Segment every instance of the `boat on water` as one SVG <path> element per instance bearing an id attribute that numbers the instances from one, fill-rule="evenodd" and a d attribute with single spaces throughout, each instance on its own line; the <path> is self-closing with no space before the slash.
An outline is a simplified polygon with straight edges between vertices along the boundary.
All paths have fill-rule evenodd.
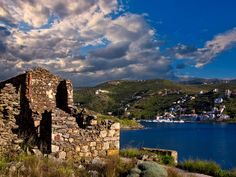
<path id="1" fill-rule="evenodd" d="M 139 120 L 143 122 L 160 123 L 185 123 L 185 121 L 183 120 L 175 120 L 168 118 L 157 118 L 153 120 Z"/>
<path id="2" fill-rule="evenodd" d="M 168 123 L 184 123 L 184 121 L 182 120 L 176 120 L 174 116 L 166 117 L 160 116 L 156 116 L 156 120 L 153 120 L 153 122 Z"/>

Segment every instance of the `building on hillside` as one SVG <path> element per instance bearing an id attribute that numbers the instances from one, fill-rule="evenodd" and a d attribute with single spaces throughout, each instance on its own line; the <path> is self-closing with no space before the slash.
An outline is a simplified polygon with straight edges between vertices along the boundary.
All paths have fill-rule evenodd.
<path id="1" fill-rule="evenodd" d="M 226 98 L 230 98 L 232 93 L 232 91 L 228 89 L 226 89 L 225 92 L 225 96 Z"/>

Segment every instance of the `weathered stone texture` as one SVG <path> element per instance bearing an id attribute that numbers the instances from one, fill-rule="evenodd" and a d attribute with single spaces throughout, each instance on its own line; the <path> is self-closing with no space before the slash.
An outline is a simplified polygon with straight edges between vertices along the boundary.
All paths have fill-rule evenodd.
<path id="1" fill-rule="evenodd" d="M 115 150 L 119 149 L 119 139 L 120 131 L 119 126 L 114 126 L 115 123 L 108 121 L 104 121 L 102 125 L 98 125 L 94 126 L 90 129 L 81 129 L 76 122 L 74 117 L 72 117 L 68 114 L 57 108 L 52 113 L 52 145 L 55 147 L 59 147 L 54 152 L 56 156 L 60 157 L 60 152 L 70 152 L 70 157 L 76 157 L 76 155 L 80 154 L 80 156 L 90 156 L 95 157 L 99 155 L 106 156 L 109 150 Z M 113 135 L 109 137 L 109 132 L 112 132 Z"/>
<path id="2" fill-rule="evenodd" d="M 71 81 L 67 80 L 65 80 L 57 76 L 56 76 L 44 69 L 39 68 L 39 69 L 27 72 L 28 92 L 28 96 L 30 104 L 30 108 L 31 108 L 33 112 L 37 112 L 42 114 L 45 110 L 50 111 L 51 111 L 57 107 L 67 112 L 71 111 L 70 110 L 69 107 L 73 106 L 73 89 Z"/>
<path id="3" fill-rule="evenodd" d="M 19 128 L 16 122 L 17 121 L 16 117 L 20 114 L 19 109 L 20 105 L 19 104 L 19 95 L 17 94 L 15 89 L 12 84 L 6 84 L 4 88 L 0 90 L 0 133 L 0 152 L 5 152 L 11 150 L 17 150 L 20 148 L 19 145 L 22 141 L 19 137 L 11 131 L 16 130 Z"/>
<path id="4" fill-rule="evenodd" d="M 0 148 L 3 149 L 10 145 L 14 144 L 14 147 L 19 149 L 19 144 L 23 143 L 27 144 L 32 143 L 40 149 L 43 153 L 50 154 L 62 159 L 70 158 L 104 156 L 111 154 L 119 150 L 120 124 L 109 121 L 104 121 L 100 124 L 97 124 L 96 117 L 85 115 L 82 112 L 76 115 L 76 110 L 73 104 L 73 87 L 71 81 L 65 80 L 52 74 L 48 71 L 41 68 L 37 68 L 26 73 L 1 83 L 0 84 Z"/>

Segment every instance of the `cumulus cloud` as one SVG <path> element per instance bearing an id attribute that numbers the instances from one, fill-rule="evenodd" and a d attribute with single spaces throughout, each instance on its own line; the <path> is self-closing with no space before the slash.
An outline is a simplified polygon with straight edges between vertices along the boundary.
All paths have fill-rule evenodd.
<path id="1" fill-rule="evenodd" d="M 22 0 L 0 0 L 0 68 L 2 72 L 0 79 L 3 80 L 27 69 L 37 66 L 42 66 L 58 74 L 73 80 L 76 86 L 95 84 L 109 80 L 116 79 L 140 79 L 163 78 L 174 78 L 175 76 L 170 58 L 170 54 L 163 54 L 160 50 L 160 42 L 156 36 L 156 32 L 147 22 L 144 16 L 123 11 L 119 0 Z M 180 44 L 171 50 L 177 59 L 188 58 L 193 59 L 197 66 L 201 66 L 211 61 L 215 56 L 231 47 L 235 43 L 236 35 L 236 29 L 218 35 L 211 41 L 206 42 L 205 46 L 201 49 Z M 178 65 L 176 69 L 183 69 L 184 65 Z"/>
<path id="2" fill-rule="evenodd" d="M 169 59 L 161 54 L 158 41 L 152 28 L 146 21 L 144 15 L 133 14 L 126 12 L 120 13 L 121 6 L 117 0 L 55 0 L 51 1 L 47 0 L 2 0 L 0 3 L 0 53 L 0 63 L 3 73 L 1 79 L 34 66 L 42 66 L 48 68 L 54 72 L 72 79 L 76 85 L 89 85 L 113 79 L 145 79 L 161 77 L 173 77 L 172 67 Z"/>
<path id="3" fill-rule="evenodd" d="M 172 52 L 174 53 L 176 58 L 181 59 L 190 59 L 194 60 L 196 68 L 197 67 L 201 67 L 209 63 L 210 62 L 217 56 L 221 53 L 233 47 L 236 43 L 236 28 L 234 28 L 221 34 L 216 35 L 212 40 L 206 42 L 203 48 L 198 48 L 181 44 L 178 44 L 176 47 L 172 48 Z"/>

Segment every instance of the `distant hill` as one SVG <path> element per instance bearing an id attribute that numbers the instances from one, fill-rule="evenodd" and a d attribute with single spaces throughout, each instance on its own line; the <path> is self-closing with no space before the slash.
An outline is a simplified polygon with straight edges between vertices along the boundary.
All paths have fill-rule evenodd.
<path id="1" fill-rule="evenodd" d="M 236 80 L 230 80 L 214 79 L 209 79 L 199 78 L 195 78 L 193 79 L 189 79 L 185 81 L 180 81 L 179 83 L 190 85 L 209 85 L 214 84 L 212 85 L 217 84 L 227 84 L 225 83 L 232 84 L 236 84 Z"/>
<path id="2" fill-rule="evenodd" d="M 96 87 L 79 88 L 75 90 L 74 97 L 75 101 L 88 108 L 97 112 L 104 114 L 111 114 L 122 117 L 148 118 L 152 118 L 159 114 L 163 114 L 164 112 L 169 110 L 173 103 L 177 101 L 186 95 L 191 95 L 196 96 L 202 91 L 203 93 L 207 93 L 215 88 L 219 88 L 219 93 L 214 95 L 205 94 L 205 96 L 197 97 L 196 101 L 188 102 L 185 106 L 198 111 L 203 111 L 200 108 L 201 103 L 205 104 L 209 104 L 211 106 L 212 99 L 219 96 L 223 96 L 226 89 L 236 90 L 236 81 L 208 80 L 198 79 L 190 81 L 181 82 L 179 83 L 167 80 L 162 80 L 159 79 L 155 80 L 139 80 L 135 81 L 121 80 L 111 81 L 95 86 Z M 232 100 L 227 102 L 230 106 L 234 108 L 234 103 Z M 201 102 L 201 98 L 203 101 Z M 235 107 L 236 109 L 236 102 Z"/>

